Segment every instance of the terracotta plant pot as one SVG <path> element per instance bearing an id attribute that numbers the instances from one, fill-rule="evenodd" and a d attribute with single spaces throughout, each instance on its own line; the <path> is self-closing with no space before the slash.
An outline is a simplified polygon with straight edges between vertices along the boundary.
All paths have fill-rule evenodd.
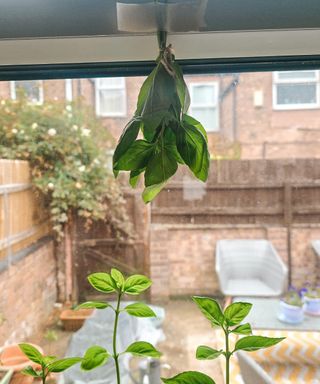
<path id="1" fill-rule="evenodd" d="M 12 344 L 14 345 L 9 345 L 1 348 L 0 351 L 1 370 L 7 371 L 12 370 L 15 372 L 19 372 L 28 366 L 37 367 L 37 365 L 28 359 L 26 355 L 22 352 L 18 344 Z M 42 354 L 43 350 L 37 345 L 34 345 Z"/>
<path id="2" fill-rule="evenodd" d="M 62 322 L 63 326 L 66 331 L 74 331 L 72 332 L 79 330 L 83 325 L 85 320 L 91 316 L 94 310 L 92 309 L 83 309 L 77 310 L 67 309 L 61 312 L 60 319 Z"/>

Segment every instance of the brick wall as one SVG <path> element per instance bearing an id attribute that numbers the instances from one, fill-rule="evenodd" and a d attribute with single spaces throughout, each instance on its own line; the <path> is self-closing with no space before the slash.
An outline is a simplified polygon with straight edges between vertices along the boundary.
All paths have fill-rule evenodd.
<path id="1" fill-rule="evenodd" d="M 215 251 L 217 241 L 223 239 L 267 239 L 272 243 L 284 262 L 288 265 L 288 245 L 287 240 L 288 232 L 286 227 L 247 227 L 241 226 L 226 227 L 190 225 L 173 225 L 151 224 L 151 245 L 150 249 L 152 288 L 151 292 L 153 300 L 165 300 L 169 297 L 199 295 L 220 295 L 218 280 L 215 270 Z M 292 229 L 291 241 L 292 257 L 292 284 L 300 288 L 307 282 L 316 283 L 318 276 L 318 259 L 311 248 L 311 240 L 320 239 L 320 228 L 304 227 L 297 226 Z"/>
<path id="2" fill-rule="evenodd" d="M 16 261 L 2 270 L 0 274 L 0 345 L 21 341 L 38 331 L 45 325 L 53 309 L 53 305 L 56 300 L 56 267 L 54 257 L 54 248 L 52 240 L 46 239 L 16 255 Z"/>

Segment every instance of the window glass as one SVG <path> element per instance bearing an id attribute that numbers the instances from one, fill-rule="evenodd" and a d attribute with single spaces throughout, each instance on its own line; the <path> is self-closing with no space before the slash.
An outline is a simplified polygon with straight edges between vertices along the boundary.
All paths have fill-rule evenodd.
<path id="1" fill-rule="evenodd" d="M 34 80 L 36 81 L 14 81 L 11 86 L 12 90 L 11 94 L 13 99 L 17 98 L 17 95 L 19 92 L 25 94 L 25 95 L 31 102 L 36 103 L 42 103 L 43 99 L 42 81 L 38 81 Z"/>
<path id="2" fill-rule="evenodd" d="M 102 79 L 96 79 L 96 109 L 97 115 L 101 116 L 110 117 L 124 117 L 126 114 L 126 83 L 124 78 L 106 78 Z"/>
<path id="3" fill-rule="evenodd" d="M 191 101 L 190 110 L 194 117 L 201 121 L 203 125 L 208 132 L 213 132 L 219 130 L 218 117 L 218 107 L 217 98 L 218 88 L 216 83 L 211 83 L 195 84 L 191 82 L 190 85 L 190 91 Z"/>

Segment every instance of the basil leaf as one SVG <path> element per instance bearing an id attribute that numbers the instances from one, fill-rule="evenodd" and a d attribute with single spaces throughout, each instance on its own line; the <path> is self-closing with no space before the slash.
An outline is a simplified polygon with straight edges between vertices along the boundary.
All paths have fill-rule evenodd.
<path id="1" fill-rule="evenodd" d="M 188 371 L 177 375 L 175 377 L 167 379 L 168 378 L 161 378 L 162 382 L 166 384 L 215 384 L 215 382 L 208 376 L 200 372 L 192 371 Z"/>
<path id="2" fill-rule="evenodd" d="M 226 321 L 229 326 L 232 326 L 240 324 L 243 319 L 248 315 L 252 307 L 252 303 L 238 302 L 234 302 L 225 309 L 224 314 Z"/>
<path id="3" fill-rule="evenodd" d="M 140 342 L 135 342 L 130 345 L 126 350 L 125 353 L 130 353 L 135 356 L 147 357 L 160 358 L 161 354 L 159 351 L 157 351 L 153 345 L 147 342 L 139 341 Z"/>
<path id="4" fill-rule="evenodd" d="M 151 156 L 154 149 L 154 145 L 144 140 L 136 140 L 117 162 L 114 167 L 115 170 L 125 170 L 129 171 L 136 170 L 143 168 L 146 166 Z"/>
<path id="5" fill-rule="evenodd" d="M 286 338 L 272 338 L 261 336 L 247 336 L 240 339 L 236 342 L 235 349 L 234 351 L 240 350 L 249 351 L 255 351 L 261 349 L 270 347 L 275 345 L 285 339 Z"/>

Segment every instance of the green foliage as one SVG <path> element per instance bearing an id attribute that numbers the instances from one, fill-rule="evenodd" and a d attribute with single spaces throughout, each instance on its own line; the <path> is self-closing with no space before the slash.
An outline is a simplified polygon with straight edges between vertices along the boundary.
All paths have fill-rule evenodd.
<path id="1" fill-rule="evenodd" d="M 36 364 L 38 368 L 34 368 L 30 366 L 24 369 L 22 373 L 42 380 L 42 383 L 46 383 L 47 378 L 50 373 L 59 373 L 64 371 L 74 365 L 82 361 L 82 357 L 74 357 L 68 358 L 58 359 L 54 356 L 45 356 L 40 353 L 40 351 L 32 345 L 25 343 L 19 344 L 19 346 L 23 352 L 32 362 Z"/>
<path id="2" fill-rule="evenodd" d="M 285 338 L 271 338 L 260 336 L 251 336 L 251 326 L 247 323 L 241 324 L 252 308 L 252 304 L 243 302 L 236 302 L 231 304 L 223 311 L 218 302 L 213 299 L 205 297 L 193 297 L 194 301 L 204 315 L 210 322 L 212 326 L 221 328 L 225 336 L 225 349 L 217 350 L 207 346 L 198 346 L 196 353 L 196 358 L 200 360 L 212 360 L 217 358 L 222 355 L 226 358 L 226 384 L 230 384 L 230 359 L 236 351 L 241 350 L 250 352 L 265 348 L 272 347 L 280 342 Z M 198 372 L 185 372 L 170 379 L 162 379 L 163 383 L 176 384 L 196 384 L 215 383 L 209 378 L 200 376 L 204 374 Z M 230 334 L 246 335 L 236 341 L 234 348 L 230 348 Z"/>
<path id="3" fill-rule="evenodd" d="M 215 382 L 208 376 L 202 373 L 194 371 L 187 371 L 189 372 L 184 372 L 172 378 L 167 379 L 163 378 L 162 379 L 163 382 L 167 384 L 215 384 Z"/>
<path id="4" fill-rule="evenodd" d="M 188 166 L 195 176 L 202 181 L 207 181 L 210 159 L 208 149 L 206 132 L 200 122 L 187 115 L 190 103 L 190 96 L 179 65 L 175 61 L 170 47 L 161 51 L 155 68 L 142 85 L 139 95 L 135 115 L 125 128 L 116 148 L 113 159 L 113 169 L 116 177 L 120 171 L 130 171 L 130 183 L 132 187 L 136 186 L 140 175 L 144 174 L 145 189 L 142 195 L 144 202 L 149 202 L 159 193 L 169 179 L 176 173 L 179 163 Z"/>
<path id="5" fill-rule="evenodd" d="M 117 384 L 120 384 L 121 379 L 120 374 L 119 360 L 119 355 L 125 353 L 129 353 L 135 356 L 159 358 L 162 355 L 150 343 L 143 341 L 139 341 L 132 343 L 123 353 L 118 353 L 117 348 L 117 341 L 118 321 L 121 313 L 125 312 L 132 316 L 139 317 L 154 317 L 156 316 L 153 310 L 145 304 L 140 302 L 127 305 L 124 309 L 121 309 L 121 300 L 124 295 L 138 295 L 150 287 L 152 283 L 148 278 L 142 275 L 133 275 L 126 278 L 119 270 L 113 268 L 110 273 L 94 273 L 88 276 L 88 281 L 95 290 L 108 294 L 112 293 L 117 295 L 117 304 L 116 308 L 107 302 L 101 302 L 91 301 L 79 305 L 76 309 L 89 308 L 103 309 L 109 307 L 115 312 L 113 339 L 113 350 L 111 354 L 103 348 L 98 346 L 94 346 L 88 349 L 80 366 L 85 370 L 90 370 L 102 365 L 107 361 L 109 357 L 113 358 L 115 362 L 117 380 Z"/>
<path id="6" fill-rule="evenodd" d="M 31 166 L 33 184 L 38 192 L 45 197 L 45 201 L 49 209 L 53 228 L 60 238 L 63 234 L 64 225 L 70 220 L 72 214 L 75 213 L 84 219 L 86 225 L 90 226 L 93 220 L 106 219 L 117 237 L 124 237 L 131 233 L 131 228 L 128 223 L 124 201 L 120 189 L 108 169 L 106 151 L 112 144 L 112 139 L 96 117 L 92 109 L 78 102 L 67 105 L 60 101 L 45 101 L 43 105 L 35 105 L 30 103 L 22 93 L 17 100 L 2 100 L 0 104 L 0 158 L 11 159 L 28 160 Z"/>

